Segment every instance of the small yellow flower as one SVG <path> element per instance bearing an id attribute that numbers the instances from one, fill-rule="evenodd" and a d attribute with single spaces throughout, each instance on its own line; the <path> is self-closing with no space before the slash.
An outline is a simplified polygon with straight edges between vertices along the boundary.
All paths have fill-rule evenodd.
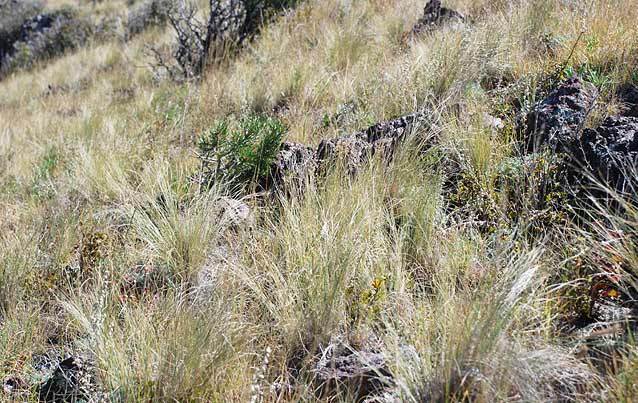
<path id="1" fill-rule="evenodd" d="M 620 296 L 620 294 L 617 290 L 613 289 L 612 289 L 607 292 L 607 296 L 611 298 L 616 298 Z"/>

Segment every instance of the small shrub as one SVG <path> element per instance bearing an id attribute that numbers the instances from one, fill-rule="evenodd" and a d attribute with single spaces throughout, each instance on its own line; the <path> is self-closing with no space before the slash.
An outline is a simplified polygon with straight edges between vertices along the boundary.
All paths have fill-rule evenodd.
<path id="1" fill-rule="evenodd" d="M 250 115 L 240 120 L 236 125 L 232 125 L 226 120 L 219 122 L 204 136 L 200 140 L 198 145 L 202 162 L 201 181 L 209 186 L 221 180 L 228 183 L 232 186 L 243 187 L 257 178 L 263 177 L 269 170 L 276 154 L 279 149 L 286 127 L 278 120 L 262 115 Z"/>
<path id="2" fill-rule="evenodd" d="M 171 54 L 168 58 L 157 49 L 150 48 L 155 57 L 155 68 L 157 72 L 164 70 L 173 79 L 190 79 L 201 75 L 207 65 L 218 63 L 242 48 L 244 44 L 255 36 L 264 22 L 277 11 L 294 5 L 298 0 L 231 0 L 223 2 L 219 0 L 209 0 L 207 19 L 205 23 L 196 18 L 197 10 L 193 5 L 189 5 L 183 0 L 179 6 L 173 6 L 168 10 L 167 17 L 171 26 L 177 35 L 177 42 L 174 46 Z"/>

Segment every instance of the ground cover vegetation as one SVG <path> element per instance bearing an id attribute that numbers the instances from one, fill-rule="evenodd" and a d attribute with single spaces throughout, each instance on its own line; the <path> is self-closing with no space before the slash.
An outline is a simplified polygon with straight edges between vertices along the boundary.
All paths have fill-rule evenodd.
<path id="1" fill-rule="evenodd" d="M 638 26 L 638 8 L 631 0 L 433 0 L 206 0 L 187 2 L 168 0 L 0 0 L 0 401 L 14 402 L 564 402 L 635 401 L 638 394 L 638 349 L 635 344 L 638 286 Z"/>

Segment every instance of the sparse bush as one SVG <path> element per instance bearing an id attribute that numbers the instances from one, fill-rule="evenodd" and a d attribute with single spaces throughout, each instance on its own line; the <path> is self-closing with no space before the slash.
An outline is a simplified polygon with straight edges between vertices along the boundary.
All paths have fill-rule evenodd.
<path id="1" fill-rule="evenodd" d="M 226 120 L 220 122 L 201 138 L 198 145 L 202 162 L 202 169 L 200 175 L 200 182 L 209 186 L 220 181 L 227 182 L 232 186 L 243 187 L 267 174 L 281 143 L 286 127 L 278 120 L 262 115 L 250 115 L 233 124 Z"/>
<path id="2" fill-rule="evenodd" d="M 173 80 L 179 78 L 188 79 L 201 75 L 207 65 L 218 63 L 223 60 L 229 55 L 241 49 L 245 43 L 258 33 L 260 26 L 277 10 L 294 5 L 299 0 L 209 0 L 209 10 L 206 24 L 199 21 L 196 16 L 197 10 L 192 4 L 188 4 L 183 0 L 180 5 L 171 7 L 168 11 L 167 17 L 177 36 L 177 40 L 169 60 L 156 48 L 151 49 L 155 56 L 155 68 L 161 70 L 165 70 Z"/>

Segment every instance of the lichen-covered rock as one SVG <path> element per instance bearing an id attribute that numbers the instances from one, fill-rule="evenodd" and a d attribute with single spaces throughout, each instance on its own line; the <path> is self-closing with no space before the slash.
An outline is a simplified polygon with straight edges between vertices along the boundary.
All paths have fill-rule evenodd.
<path id="1" fill-rule="evenodd" d="M 299 188 L 303 186 L 307 180 L 311 180 L 314 176 L 317 164 L 316 159 L 315 152 L 312 148 L 293 142 L 284 142 L 275 157 L 272 169 L 269 175 L 262 186 L 267 188 L 272 187 L 289 190 L 293 187 Z"/>
<path id="2" fill-rule="evenodd" d="M 436 28 L 444 24 L 455 21 L 462 22 L 466 20 L 463 15 L 456 11 L 448 8 L 442 7 L 440 0 L 429 0 L 424 9 L 423 15 L 416 23 L 412 30 L 413 35 L 418 36 L 431 31 Z"/>
<path id="3" fill-rule="evenodd" d="M 343 346 L 331 345 L 317 362 L 313 370 L 320 394 L 324 396 L 333 396 L 340 390 L 347 389 L 350 397 L 354 398 L 354 401 L 360 401 L 371 396 L 383 394 L 391 376 L 386 358 L 383 354 L 369 351 L 354 351 Z"/>
<path id="4" fill-rule="evenodd" d="M 0 0 L 0 62 L 12 52 L 14 43 L 19 39 L 22 25 L 25 21 L 29 20 L 37 15 L 42 11 L 43 5 L 39 0 Z"/>
<path id="5" fill-rule="evenodd" d="M 638 117 L 608 117 L 597 129 L 586 129 L 575 151 L 578 163 L 591 171 L 612 188 L 621 191 L 628 191 L 627 186 L 636 186 L 635 167 L 638 162 Z"/>
<path id="6" fill-rule="evenodd" d="M 628 84 L 620 88 L 618 92 L 618 99 L 621 103 L 621 115 L 625 116 L 634 117 L 638 117 L 638 86 L 632 84 Z"/>
<path id="7" fill-rule="evenodd" d="M 560 85 L 545 99 L 535 105 L 527 116 L 525 137 L 527 144 L 527 151 L 531 152 L 545 145 L 556 151 L 564 151 L 576 140 L 589 113 L 593 106 L 598 93 L 595 87 L 577 77 L 572 77 Z"/>
<path id="8" fill-rule="evenodd" d="M 219 224 L 222 229 L 235 228 L 233 229 L 253 227 L 254 222 L 254 215 L 250 207 L 245 203 L 243 201 L 227 197 L 220 197 L 215 204 L 215 206 L 219 212 Z"/>
<path id="9" fill-rule="evenodd" d="M 397 145 L 403 142 L 413 128 L 427 123 L 428 115 L 424 112 L 417 112 L 377 123 L 359 132 L 347 136 L 325 140 L 320 143 L 317 152 L 317 158 L 323 173 L 329 163 L 334 162 L 334 157 L 339 156 L 343 158 L 347 171 L 353 174 L 357 172 L 359 167 L 364 163 L 375 153 L 382 153 L 386 158 L 390 159 L 396 150 Z"/>
<path id="10" fill-rule="evenodd" d="M 425 124 L 427 120 L 427 114 L 424 112 L 416 112 L 411 114 L 405 115 L 397 118 L 379 122 L 360 132 L 355 135 L 356 137 L 365 138 L 368 142 L 373 143 L 381 139 L 388 138 L 394 138 L 402 141 L 408 133 L 410 129 L 420 124 Z"/>
<path id="11" fill-rule="evenodd" d="M 38 397 L 40 401 L 48 403 L 61 403 L 74 402 L 78 401 L 86 395 L 91 383 L 91 377 L 86 360 L 78 357 L 70 357 L 59 363 L 53 373 L 48 380 L 39 385 L 38 390 Z"/>
<path id="12" fill-rule="evenodd" d="M 333 166 L 335 162 L 342 161 L 346 172 L 352 175 L 356 174 L 360 168 L 368 159 L 372 154 L 372 144 L 367 141 L 363 136 L 352 135 L 350 136 L 322 140 L 319 145 L 316 153 L 319 173 L 325 173 L 329 167 Z"/>
<path id="13" fill-rule="evenodd" d="M 93 27 L 88 20 L 80 18 L 74 8 L 64 7 L 53 12 L 40 14 L 24 22 L 21 26 L 19 36 L 1 62 L 0 73 L 4 74 L 15 68 L 30 68 L 38 61 L 58 56 L 68 50 L 83 45 L 93 33 Z"/>

